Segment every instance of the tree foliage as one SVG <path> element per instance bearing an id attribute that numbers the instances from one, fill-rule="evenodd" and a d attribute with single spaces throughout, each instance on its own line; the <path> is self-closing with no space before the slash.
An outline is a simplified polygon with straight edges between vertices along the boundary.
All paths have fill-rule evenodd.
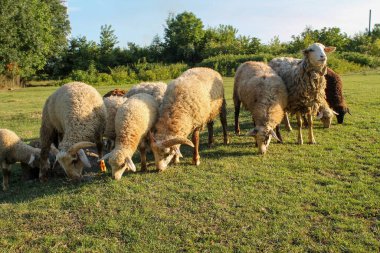
<path id="1" fill-rule="evenodd" d="M 56 55 L 65 47 L 66 37 L 70 29 L 65 6 L 63 6 L 59 0 L 1 0 L 0 5 L 0 72 L 4 72 L 7 66 L 15 66 L 19 75 L 26 77 L 43 68 L 47 62 L 48 58 Z"/>

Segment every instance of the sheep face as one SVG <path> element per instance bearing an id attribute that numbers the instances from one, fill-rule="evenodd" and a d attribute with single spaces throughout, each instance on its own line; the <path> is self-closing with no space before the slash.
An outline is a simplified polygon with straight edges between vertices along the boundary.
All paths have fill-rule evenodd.
<path id="1" fill-rule="evenodd" d="M 315 66 L 322 66 L 326 65 L 327 61 L 327 58 L 326 53 L 330 53 L 335 51 L 336 48 L 334 47 L 326 47 L 322 44 L 318 43 L 313 43 L 315 44 L 310 45 L 307 49 L 303 50 L 304 55 L 307 56 L 311 64 Z"/>
<path id="2" fill-rule="evenodd" d="M 109 159 L 109 164 L 111 165 L 112 169 L 112 178 L 116 180 L 120 180 L 122 176 L 126 169 L 128 169 L 134 172 L 136 171 L 136 168 L 131 158 L 127 156 L 127 157 L 119 150 L 112 152 Z"/>
<path id="3" fill-rule="evenodd" d="M 164 141 L 156 141 L 152 133 L 150 133 L 150 143 L 151 149 L 154 155 L 156 168 L 160 171 L 164 171 L 167 167 L 169 163 L 173 160 L 173 157 L 182 157 L 181 153 L 179 148 L 181 144 L 188 145 L 192 147 L 194 147 L 193 143 L 189 140 L 187 138 L 179 137 L 175 137 L 171 139 Z"/>
<path id="4" fill-rule="evenodd" d="M 324 108 L 318 113 L 317 118 L 321 120 L 324 127 L 325 128 L 330 128 L 332 121 L 332 119 L 334 115 L 338 115 L 339 114 L 329 108 Z"/>
<path id="5" fill-rule="evenodd" d="M 261 126 L 257 127 L 256 127 L 249 132 L 248 135 L 256 137 L 255 138 L 257 143 L 258 149 L 260 154 L 265 154 L 268 148 L 272 137 L 274 137 L 276 140 L 280 141 L 273 129 Z"/>
<path id="6" fill-rule="evenodd" d="M 95 146 L 95 144 L 91 142 L 80 142 L 75 144 L 66 151 L 59 151 L 56 156 L 56 161 L 58 161 L 64 170 L 67 176 L 71 179 L 75 181 L 80 181 L 82 176 L 83 166 L 91 167 L 90 161 L 88 159 L 83 149 L 82 148 Z"/>

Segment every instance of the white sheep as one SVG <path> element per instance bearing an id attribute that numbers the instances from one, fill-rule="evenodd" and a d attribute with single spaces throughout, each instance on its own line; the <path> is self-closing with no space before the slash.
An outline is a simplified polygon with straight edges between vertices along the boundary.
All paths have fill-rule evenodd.
<path id="1" fill-rule="evenodd" d="M 58 148 L 60 152 L 55 156 L 69 178 L 75 180 L 80 180 L 83 168 L 83 166 L 92 167 L 83 149 L 84 148 L 96 145 L 100 156 L 102 152 L 102 135 L 105 129 L 105 125 L 107 115 L 105 106 L 102 98 L 95 88 L 83 83 L 77 82 L 73 82 L 64 85 L 54 92 L 46 101 L 43 109 L 41 126 L 40 130 L 41 154 L 40 179 L 44 181 L 48 168 L 47 163 L 49 150 L 52 142 L 56 143 L 58 138 L 60 139 Z"/>
<path id="2" fill-rule="evenodd" d="M 158 116 L 158 104 L 154 97 L 145 93 L 141 93 L 129 97 L 126 102 L 121 105 L 117 111 L 115 119 L 115 129 L 116 135 L 115 148 L 109 153 L 102 158 L 103 160 L 108 159 L 112 169 L 112 177 L 117 180 L 121 178 L 124 171 L 128 168 L 133 171 L 137 171 L 132 159 L 132 157 L 138 147 L 141 155 L 141 164 L 142 170 L 146 170 L 146 153 L 147 143 L 146 138 L 148 133 L 154 125 Z"/>
<path id="3" fill-rule="evenodd" d="M 136 94 L 143 93 L 149 94 L 150 95 L 154 97 L 159 104 L 161 104 L 163 99 L 163 97 L 167 88 L 167 84 L 162 82 L 146 82 L 133 86 L 125 95 L 125 97 L 130 97 Z"/>
<path id="4" fill-rule="evenodd" d="M 32 147 L 23 142 L 17 134 L 10 130 L 6 129 L 0 129 L 0 166 L 3 172 L 3 190 L 6 191 L 9 187 L 10 165 L 19 162 L 27 163 L 30 166 L 34 168 L 39 167 L 40 149 Z"/>
<path id="5" fill-rule="evenodd" d="M 267 150 L 272 136 L 279 141 L 281 141 L 274 131 L 275 127 L 280 124 L 284 114 L 284 110 L 287 104 L 287 89 L 281 78 L 267 64 L 259 62 L 248 61 L 240 65 L 235 74 L 233 97 L 235 109 L 235 132 L 240 135 L 239 118 L 240 107 L 241 102 L 245 108 L 251 112 L 255 124 L 255 128 L 249 132 L 249 135 L 255 136 L 260 153 L 264 154 Z"/>
<path id="6" fill-rule="evenodd" d="M 312 128 L 313 130 L 312 116 L 316 114 L 321 104 L 325 102 L 325 95 L 326 81 L 324 76 L 327 71 L 327 58 L 326 54 L 335 51 L 335 47 L 326 47 L 319 43 L 314 43 L 304 50 L 303 51 L 304 56 L 302 60 L 298 61 L 292 58 L 274 58 L 269 64 L 283 80 L 288 90 L 288 104 L 286 110 L 287 111 L 297 116 L 298 128 L 298 144 L 303 144 L 302 131 L 301 133 L 302 123 L 302 114 L 306 114 L 309 124 L 309 144 L 316 144 Z"/>
<path id="7" fill-rule="evenodd" d="M 163 99 L 159 114 L 159 119 L 155 126 L 155 133 L 151 135 L 150 141 L 152 150 L 154 154 L 156 166 L 160 171 L 165 170 L 170 161 L 176 156 L 180 156 L 179 145 L 184 144 L 194 147 L 193 162 L 196 166 L 200 164 L 199 147 L 199 133 L 203 126 L 207 124 L 209 132 L 209 146 L 213 141 L 213 121 L 219 114 L 222 124 L 225 145 L 228 141 L 227 134 L 226 105 L 224 95 L 223 80 L 219 73 L 209 68 L 193 68 L 184 72 L 181 76 L 169 83 Z M 188 135 L 192 133 L 192 141 L 187 139 Z"/>

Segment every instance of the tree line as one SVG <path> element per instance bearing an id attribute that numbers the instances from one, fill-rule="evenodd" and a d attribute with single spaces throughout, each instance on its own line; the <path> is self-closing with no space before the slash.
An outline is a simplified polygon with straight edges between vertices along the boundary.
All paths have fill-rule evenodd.
<path id="1" fill-rule="evenodd" d="M 19 75 L 24 78 L 49 78 L 59 79 L 64 78 L 76 71 L 92 71 L 111 74 L 112 70 L 120 66 L 141 66 L 147 63 L 164 64 L 182 63 L 190 66 L 194 66 L 208 59 L 224 55 L 255 55 L 265 53 L 276 55 L 296 54 L 313 42 L 336 46 L 338 52 L 353 52 L 376 57 L 380 57 L 380 24 L 376 24 L 370 34 L 366 31 L 359 32 L 353 36 L 349 36 L 337 27 L 318 29 L 307 27 L 301 34 L 292 36 L 291 42 L 281 42 L 277 36 L 265 45 L 258 37 L 238 35 L 238 29 L 230 25 L 221 24 L 216 27 L 205 27 L 201 19 L 191 12 L 185 12 L 175 15 L 170 13 L 165 22 L 163 39 L 156 35 L 149 46 L 139 46 L 131 41 L 126 48 L 117 47 L 118 39 L 111 25 L 104 25 L 100 27 L 99 43 L 89 40 L 84 36 L 69 38 L 70 26 L 66 8 L 60 0 L 1 0 L 0 7 L 0 74 L 7 75 Z M 358 58 L 353 53 L 348 56 Z"/>

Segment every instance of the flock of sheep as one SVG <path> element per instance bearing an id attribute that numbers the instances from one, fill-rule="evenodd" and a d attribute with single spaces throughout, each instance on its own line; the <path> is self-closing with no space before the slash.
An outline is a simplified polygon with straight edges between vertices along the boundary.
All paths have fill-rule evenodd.
<path id="1" fill-rule="evenodd" d="M 3 191 L 9 188 L 9 166 L 18 161 L 39 169 L 39 180 L 46 180 L 52 168 L 57 161 L 71 180 L 81 180 L 83 167 L 92 167 L 84 149 L 96 146 L 100 163 L 107 159 L 112 169 L 112 177 L 118 181 L 126 170 L 137 171 L 131 156 L 139 149 L 141 160 L 141 170 L 147 170 L 146 151 L 150 149 L 154 155 L 156 168 L 160 171 L 165 170 L 170 163 L 178 163 L 181 156 L 180 145 L 187 145 L 194 148 L 192 162 L 196 165 L 200 165 L 199 144 L 199 132 L 207 125 L 209 147 L 213 142 L 213 126 L 215 118 L 219 115 L 223 130 L 224 144 L 228 144 L 227 124 L 223 80 L 219 73 L 209 68 L 191 68 L 168 84 L 160 82 L 154 83 L 143 83 L 135 86 L 127 92 L 117 90 L 102 97 L 92 86 L 78 82 L 65 84 L 48 97 L 43 109 L 40 133 L 40 148 L 35 148 L 25 144 L 13 131 L 6 129 L 0 129 L 0 164 L 3 171 Z M 241 103 L 250 112 L 255 126 L 248 134 L 254 136 L 260 153 L 264 154 L 267 150 L 272 137 L 282 142 L 279 126 L 283 119 L 287 122 L 286 127 L 290 129 L 287 113 L 296 114 L 298 126 L 298 143 L 302 144 L 302 122 L 304 116 L 309 129 L 309 143 L 315 143 L 313 132 L 313 114 L 323 120 L 325 128 L 330 126 L 333 115 L 337 115 L 338 123 L 342 123 L 344 115 L 349 111 L 342 95 L 342 84 L 340 78 L 331 70 L 327 68 L 327 53 L 333 52 L 336 48 L 314 43 L 303 51 L 304 59 L 282 58 L 273 59 L 269 64 L 249 61 L 240 65 L 236 72 L 233 93 L 235 113 L 235 133 L 240 135 L 239 116 Z M 55 158 L 54 165 L 48 160 L 52 154 Z M 192 140 L 187 139 L 192 133 Z"/>

